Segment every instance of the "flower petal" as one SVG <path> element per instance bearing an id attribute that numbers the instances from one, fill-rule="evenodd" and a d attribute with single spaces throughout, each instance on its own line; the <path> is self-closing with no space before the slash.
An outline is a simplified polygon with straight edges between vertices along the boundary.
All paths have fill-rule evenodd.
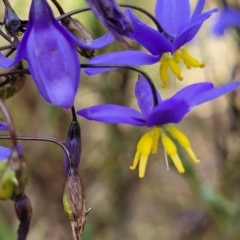
<path id="1" fill-rule="evenodd" d="M 213 9 L 213 10 L 203 13 L 192 19 L 179 33 L 176 37 L 175 41 L 174 41 L 172 49 L 172 53 L 173 53 L 182 46 L 186 43 L 193 39 L 195 35 L 196 35 L 204 21 L 208 19 L 213 13 L 218 11 L 217 9 Z"/>
<path id="2" fill-rule="evenodd" d="M 72 34 L 69 32 L 67 32 L 68 36 L 70 39 L 70 41 L 72 41 L 77 45 L 83 48 L 90 49 L 99 49 L 106 46 L 111 43 L 115 39 L 113 35 L 111 33 L 107 33 L 102 36 L 99 38 L 92 41 L 86 42 L 87 41 L 82 41 L 78 39 Z"/>
<path id="3" fill-rule="evenodd" d="M 222 85 L 208 90 L 198 95 L 194 98 L 193 97 L 189 103 L 191 107 L 194 107 L 206 102 L 213 100 L 221 96 L 233 91 L 240 86 L 240 81 L 232 81 L 234 82 L 227 83 Z"/>
<path id="4" fill-rule="evenodd" d="M 74 44 L 69 40 L 66 29 L 58 23 L 58 22 L 54 17 L 50 7 L 45 0 L 40 1 L 33 0 L 30 11 L 29 24 L 27 29 L 28 33 L 26 48 L 26 59 L 28 63 L 29 70 L 40 92 L 44 98 L 54 106 L 61 106 L 65 108 L 69 108 L 73 105 L 76 92 L 78 88 L 80 75 L 79 60 Z"/>
<path id="5" fill-rule="evenodd" d="M 98 105 L 88 108 L 82 109 L 78 111 L 77 110 L 77 114 L 89 120 L 93 120 L 101 122 L 110 123 L 119 123 L 128 124 L 136 126 L 145 126 L 146 124 L 145 120 L 142 115 L 142 114 L 135 110 L 128 107 L 110 104 L 101 104 L 103 105 Z"/>
<path id="6" fill-rule="evenodd" d="M 4 122 L 0 122 L 0 131 L 9 131 L 9 129 L 8 124 Z"/>
<path id="7" fill-rule="evenodd" d="M 161 125 L 171 123 L 176 123 L 180 122 L 185 115 L 189 112 L 189 106 L 186 102 L 182 100 L 174 99 L 170 98 L 170 99 L 165 100 L 155 107 L 147 119 L 147 126 L 149 127 Z"/>
<path id="8" fill-rule="evenodd" d="M 7 147 L 0 146 L 0 161 L 3 160 L 9 159 L 8 158 L 12 151 L 10 148 L 5 148 Z"/>
<path id="9" fill-rule="evenodd" d="M 141 111 L 145 118 L 149 115 L 154 107 L 153 91 L 149 83 L 145 77 L 141 75 L 139 75 L 138 80 L 135 86 L 135 95 L 137 99 L 138 103 L 138 105 Z M 156 88 L 154 88 L 158 98 L 158 103 L 161 103 L 162 101 L 161 97 L 159 93 Z"/>
<path id="10" fill-rule="evenodd" d="M 187 102 L 194 98 L 201 93 L 213 88 L 214 87 L 212 83 L 208 82 L 202 82 L 204 83 L 199 83 L 193 84 L 182 89 L 175 94 L 172 98 L 172 99 L 185 100 Z"/>
<path id="11" fill-rule="evenodd" d="M 162 53 L 167 52 L 171 50 L 171 45 L 170 41 L 165 38 L 160 32 L 150 27 L 146 24 L 139 20 L 133 13 L 130 9 L 126 9 L 128 10 L 125 10 L 125 14 L 130 17 L 133 27 L 134 31 L 128 34 L 129 37 L 135 40 L 148 50 L 151 54 L 155 55 L 159 55 Z"/>
<path id="12" fill-rule="evenodd" d="M 157 19 L 165 31 L 173 37 L 175 37 L 178 33 L 186 24 L 190 19 L 190 7 L 189 0 L 157 0 L 155 10 L 155 15 Z"/>
<path id="13" fill-rule="evenodd" d="M 10 60 L 12 59 L 6 58 L 0 51 L 0 67 L 5 68 L 9 68 L 11 67 L 22 60 L 25 56 L 25 52 L 26 44 L 27 35 L 25 36 L 26 33 L 25 33 L 20 43 L 18 46 L 16 54 L 14 58 L 14 59 Z"/>
<path id="14" fill-rule="evenodd" d="M 127 65 L 130 66 L 139 66 L 153 64 L 159 61 L 161 56 L 158 56 L 150 55 L 140 51 L 136 51 L 132 50 L 133 51 L 122 51 L 120 52 L 103 54 L 99 56 L 93 58 L 87 62 L 87 64 L 91 64 L 112 65 L 119 65 L 119 67 L 123 66 Z M 99 67 L 97 68 L 85 68 L 84 72 L 89 75 L 93 75 L 111 70 L 115 69 L 119 68 L 118 67 L 114 68 L 103 68 Z"/>
<path id="15" fill-rule="evenodd" d="M 214 34 L 218 35 L 222 35 L 224 33 L 225 29 L 232 26 L 236 26 L 240 28 L 240 11 L 236 9 L 230 8 L 226 8 L 228 9 L 224 9 L 224 10 L 220 15 L 214 25 L 213 30 L 212 30 Z"/>
<path id="16" fill-rule="evenodd" d="M 200 14 L 202 11 L 205 4 L 205 0 L 198 0 L 197 4 L 192 15 L 192 19 L 193 18 Z"/>

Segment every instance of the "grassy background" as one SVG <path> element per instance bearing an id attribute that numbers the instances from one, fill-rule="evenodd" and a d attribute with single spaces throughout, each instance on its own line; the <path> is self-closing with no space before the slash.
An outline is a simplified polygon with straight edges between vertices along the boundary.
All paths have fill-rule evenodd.
<path id="1" fill-rule="evenodd" d="M 135 240 L 189 240 L 209 240 L 240 239 L 239 220 L 239 204 L 240 196 L 239 185 L 240 177 L 239 166 L 240 154 L 239 147 L 240 139 L 239 112 L 240 102 L 239 93 L 232 94 L 199 107 L 191 113 L 179 124 L 179 128 L 190 138 L 193 148 L 201 163 L 195 166 L 182 154 L 187 173 L 180 176 L 172 166 L 167 172 L 161 145 L 157 154 L 151 156 L 145 178 L 139 179 L 136 171 L 129 171 L 135 152 L 136 143 L 146 129 L 122 125 L 106 125 L 95 122 L 89 122 L 79 117 L 82 131 L 82 155 L 79 170 L 85 188 L 86 206 L 93 208 L 87 219 L 83 240 L 110 240 L 114 239 Z M 31 179 L 26 191 L 32 202 L 33 216 L 28 240 L 64 240 L 71 239 L 71 230 L 69 221 L 63 210 L 62 201 L 62 189 L 65 178 L 62 159 L 63 155 L 62 151 L 57 145 L 38 142 L 21 142 L 24 148 L 24 155 L 31 173 Z M 195 82 L 211 81 L 217 84 L 227 82 L 234 78 L 239 78 L 237 70 L 234 74 L 232 69 L 238 69 L 239 37 L 237 30 L 229 30 L 221 39 L 211 35 L 210 29 L 215 17 L 206 22 L 196 37 L 187 47 L 191 54 L 206 63 L 205 69 L 183 70 L 184 81 L 174 84 L 174 78 L 168 89 L 162 90 L 158 74 L 158 64 L 143 68 L 153 79 L 162 96 L 166 98 L 183 87 Z M 64 140 L 71 120 L 70 111 L 54 108 L 44 101 L 37 91 L 34 82 L 29 78 L 21 92 L 6 102 L 12 114 L 19 135 L 32 135 L 51 136 Z M 82 71 L 81 84 L 74 106 L 79 109 L 101 103 L 112 103 L 136 107 L 133 88 L 138 74 L 125 70 L 119 70 L 88 78 Z M 0 240 L 15 240 L 18 224 L 11 201 L 0 202 Z M 75 15 L 93 32 L 95 37 L 100 36 L 105 30 L 95 19 L 91 13 Z M 27 19 L 30 1 L 10 1 L 20 18 Z M 66 12 L 86 5 L 84 1 L 65 1 L 60 1 Z M 107 48 L 98 51 L 95 55 L 108 51 L 123 50 L 127 47 L 116 42 Z M 155 1 L 141 0 L 141 6 L 153 13 Z M 217 1 L 207 1 L 206 10 L 219 5 Z M 0 2 L 0 19 L 3 19 L 4 7 Z M 130 1 L 126 3 L 139 5 L 139 1 Z M 145 21 L 149 20 L 142 15 L 138 14 Z M 6 146 L 9 142 L 1 141 Z M 236 6 L 238 2 L 230 1 Z M 193 6 L 197 1 L 191 1 Z"/>

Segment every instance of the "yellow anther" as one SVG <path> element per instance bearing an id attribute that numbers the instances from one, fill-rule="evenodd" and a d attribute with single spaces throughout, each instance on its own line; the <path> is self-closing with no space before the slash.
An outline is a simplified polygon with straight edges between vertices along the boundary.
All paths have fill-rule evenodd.
<path id="1" fill-rule="evenodd" d="M 173 162 L 179 173 L 184 173 L 185 171 L 185 170 L 179 157 L 177 153 L 176 155 L 172 155 L 171 158 Z"/>
<path id="2" fill-rule="evenodd" d="M 183 48 L 182 50 L 182 54 L 179 56 L 183 59 L 184 63 L 187 67 L 189 70 L 192 67 L 196 68 L 200 67 L 198 68 L 202 68 L 206 65 L 202 63 L 199 63 L 199 61 L 191 56 L 189 54 L 187 50 Z"/>
<path id="3" fill-rule="evenodd" d="M 152 149 L 152 153 L 156 153 L 158 148 L 158 142 L 160 134 L 160 130 L 159 127 L 153 127 L 152 131 L 153 137 L 152 136 L 153 140 Z"/>
<path id="4" fill-rule="evenodd" d="M 141 156 L 139 164 L 139 178 L 143 178 L 145 175 L 147 164 L 148 160 L 148 156 Z"/>
<path id="5" fill-rule="evenodd" d="M 176 146 L 175 145 L 171 139 L 167 136 L 166 135 L 162 135 L 161 138 L 163 146 L 165 149 L 167 153 L 171 158 L 175 166 L 180 173 L 182 173 L 186 170 L 183 167 L 182 163 L 178 155 Z"/>
<path id="6" fill-rule="evenodd" d="M 133 164 L 128 168 L 131 170 L 135 170 L 140 160 L 141 153 L 137 150 L 135 154 L 134 161 L 133 159 Z"/>
<path id="7" fill-rule="evenodd" d="M 178 50 L 174 52 L 173 57 L 174 61 L 177 63 L 179 63 L 181 59 L 180 54 L 181 54 L 181 50 L 179 48 Z"/>
<path id="8" fill-rule="evenodd" d="M 167 128 L 167 129 L 171 134 L 179 143 L 187 152 L 189 156 L 192 160 L 194 163 L 198 163 L 201 161 L 197 159 L 191 147 L 189 139 L 187 138 L 185 134 L 180 131 L 180 130 L 175 127 L 171 125 L 170 124 Z"/>
<path id="9" fill-rule="evenodd" d="M 153 141 L 152 134 L 150 132 L 146 132 L 141 138 L 138 143 L 137 148 L 137 150 L 141 152 L 141 154 L 145 156 L 150 155 L 152 149 L 152 145 Z"/>
<path id="10" fill-rule="evenodd" d="M 179 80 L 183 80 L 183 77 L 181 75 L 181 70 L 177 63 L 172 59 L 170 59 L 168 60 L 169 66 L 174 74 L 176 75 Z"/>
<path id="11" fill-rule="evenodd" d="M 160 65 L 159 71 L 160 77 L 163 83 L 162 87 L 165 88 L 167 87 L 168 77 L 168 69 L 169 65 L 167 60 L 166 62 L 165 60 L 161 62 Z"/>
<path id="12" fill-rule="evenodd" d="M 130 166 L 130 170 L 135 170 L 139 162 L 139 176 L 140 178 L 144 177 L 146 169 L 147 163 L 148 158 L 151 152 L 153 143 L 153 137 L 151 133 L 150 132 L 146 132 L 140 139 L 137 145 L 137 149 L 132 166 Z"/>

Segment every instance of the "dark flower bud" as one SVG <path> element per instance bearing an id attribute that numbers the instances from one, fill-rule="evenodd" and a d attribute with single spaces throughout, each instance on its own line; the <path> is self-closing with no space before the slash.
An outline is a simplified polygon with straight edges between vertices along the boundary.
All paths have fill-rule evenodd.
<path id="1" fill-rule="evenodd" d="M 65 143 L 65 144 L 69 151 L 72 157 L 73 162 L 73 166 L 77 169 L 79 165 L 80 161 L 81 149 L 81 131 L 79 122 L 77 120 L 73 120 L 71 123 L 67 136 Z M 64 164 L 66 173 L 68 173 L 70 167 L 68 158 L 65 153 L 64 158 Z"/>
<path id="2" fill-rule="evenodd" d="M 82 24 L 76 19 L 69 17 L 64 19 L 60 22 L 78 39 L 84 41 L 87 43 L 91 44 L 92 40 L 93 42 L 93 37 L 89 31 L 85 28 L 83 24 Z M 94 55 L 94 49 L 88 49 L 78 46 L 76 48 L 80 55 L 81 55 L 87 58 L 92 58 Z"/>
<path id="3" fill-rule="evenodd" d="M 70 219 L 71 221 L 72 231 L 74 239 L 80 239 L 80 237 L 84 228 L 86 216 L 89 212 L 90 210 L 86 211 L 85 204 L 84 191 L 82 183 L 77 171 L 75 168 L 71 167 L 69 170 L 67 178 L 64 186 L 63 197 L 63 202 L 64 210 L 67 215 Z"/>
<path id="4" fill-rule="evenodd" d="M 6 76 L 1 76 L 0 79 L 0 98 L 3 100 L 5 100 L 13 96 L 21 90 L 25 83 L 26 79 L 26 74 L 22 73 L 11 75 L 11 72 L 15 72 L 14 71 L 23 69 L 23 67 L 22 62 L 20 62 L 13 67 L 7 70 L 9 71 L 6 71 L 10 73 L 10 75 Z"/>
<path id="5" fill-rule="evenodd" d="M 21 37 L 21 33 L 18 32 L 21 26 L 21 21 L 18 17 L 14 10 L 12 8 L 8 1 L 9 0 L 5 0 L 4 3 L 6 8 L 5 9 L 4 22 L 6 30 L 9 34 L 10 36 L 14 38 L 14 42 L 15 41 Z"/>
<path id="6" fill-rule="evenodd" d="M 20 224 L 18 230 L 18 240 L 25 240 L 27 236 L 32 215 L 32 208 L 30 200 L 25 194 L 18 196 L 15 200 L 15 207 L 16 213 L 20 221 Z"/>
<path id="7" fill-rule="evenodd" d="M 130 21 L 122 11 L 119 6 L 115 0 L 86 0 L 89 6 L 92 10 L 95 15 L 102 23 L 115 37 L 118 41 L 122 42 L 127 44 L 127 42 L 125 41 L 123 36 L 127 36 L 129 33 L 133 31 L 133 29 L 132 25 Z"/>

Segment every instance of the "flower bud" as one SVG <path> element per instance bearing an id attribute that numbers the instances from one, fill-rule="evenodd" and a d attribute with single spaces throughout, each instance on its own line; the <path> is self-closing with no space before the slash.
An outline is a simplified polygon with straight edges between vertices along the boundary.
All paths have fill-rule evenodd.
<path id="1" fill-rule="evenodd" d="M 91 44 L 91 43 L 93 40 L 93 38 L 90 32 L 85 28 L 83 24 L 81 24 L 78 20 L 74 18 L 68 17 L 69 18 L 64 18 L 61 22 L 77 39 L 82 40 L 86 42 Z M 80 55 L 81 55 L 87 58 L 92 58 L 94 55 L 94 49 L 88 49 L 78 46 L 76 48 Z"/>
<path id="2" fill-rule="evenodd" d="M 127 44 L 127 42 L 125 41 L 123 36 L 127 36 L 129 33 L 133 31 L 133 28 L 130 20 L 124 14 L 115 0 L 86 0 L 89 6 L 92 10 L 95 15 L 102 23 L 115 37 L 118 41 L 122 42 Z"/>
<path id="3" fill-rule="evenodd" d="M 6 9 L 5 7 L 5 9 L 4 22 L 5 28 L 7 32 L 10 36 L 14 38 L 14 41 L 17 41 L 16 43 L 18 43 L 18 38 L 22 34 L 18 32 L 18 31 L 21 26 L 21 21 L 18 17 L 14 10 L 12 8 L 8 1 L 9 0 L 6 0 L 4 1 Z"/>
<path id="4" fill-rule="evenodd" d="M 5 76 L 0 77 L 0 98 L 3 100 L 7 99 L 13 96 L 20 91 L 23 87 L 25 83 L 26 79 L 26 74 L 22 73 L 20 73 L 18 74 L 10 75 L 5 77 Z M 13 72 L 16 70 L 24 69 L 23 68 L 22 62 L 20 62 L 8 70 L 9 73 Z"/>
<path id="5" fill-rule="evenodd" d="M 15 207 L 16 213 L 20 221 L 20 224 L 18 230 L 18 239 L 21 240 L 25 240 L 29 230 L 29 227 L 32 215 L 32 208 L 30 200 L 25 194 L 18 196 L 15 200 Z"/>
<path id="6" fill-rule="evenodd" d="M 83 231 L 86 220 L 86 215 L 89 213 L 90 209 L 86 212 L 85 204 L 85 200 L 83 191 L 84 191 L 82 183 L 77 171 L 75 168 L 71 167 L 68 174 L 64 187 L 63 196 L 63 202 L 64 210 L 67 215 L 70 219 L 71 221 L 72 231 L 74 239 L 80 239 L 80 237 Z"/>
<path id="7" fill-rule="evenodd" d="M 70 168 L 68 174 L 66 181 L 64 186 L 63 199 L 64 210 L 65 212 L 71 220 L 76 220 L 83 215 L 85 215 L 85 201 L 83 193 L 83 188 L 81 180 L 76 169 L 74 168 Z"/>
<path id="8" fill-rule="evenodd" d="M 67 136 L 65 143 L 65 144 L 69 151 L 72 157 L 73 162 L 73 166 L 77 169 L 79 165 L 81 153 L 81 131 L 79 122 L 77 120 L 73 120 L 71 123 Z M 64 163 L 66 174 L 69 172 L 69 167 L 70 169 L 69 162 L 68 158 L 65 153 L 64 158 Z"/>

